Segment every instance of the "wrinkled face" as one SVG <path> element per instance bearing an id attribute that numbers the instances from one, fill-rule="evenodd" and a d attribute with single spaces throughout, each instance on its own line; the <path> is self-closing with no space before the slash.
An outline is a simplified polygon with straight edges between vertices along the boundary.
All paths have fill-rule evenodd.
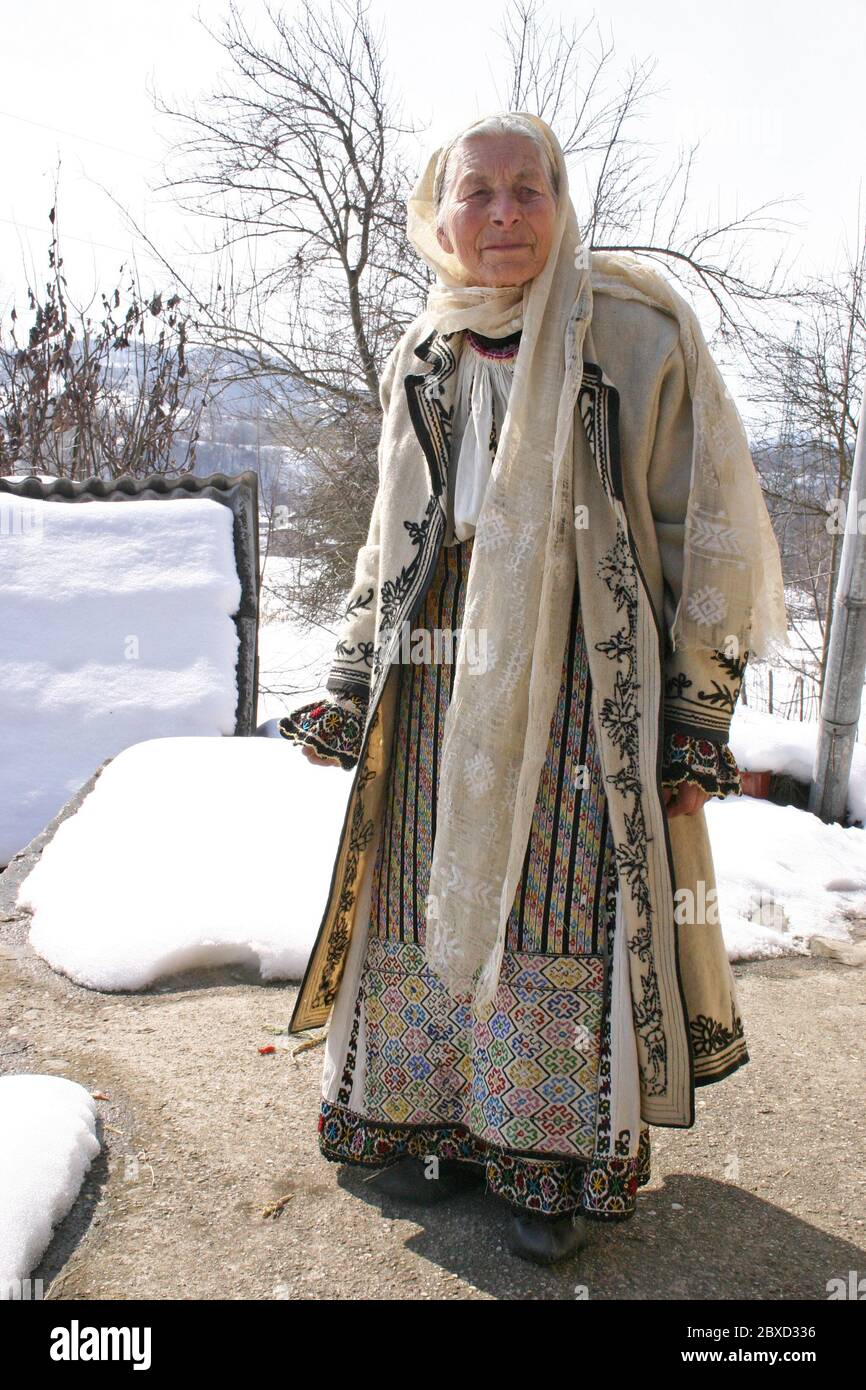
<path id="1" fill-rule="evenodd" d="M 442 249 L 457 256 L 469 273 L 471 284 L 495 287 L 522 285 L 541 271 L 550 250 L 556 216 L 556 200 L 545 169 L 543 155 L 531 137 L 510 133 L 468 136 L 454 147 L 449 163 L 450 185 L 446 193 L 444 227 L 436 231 Z"/>

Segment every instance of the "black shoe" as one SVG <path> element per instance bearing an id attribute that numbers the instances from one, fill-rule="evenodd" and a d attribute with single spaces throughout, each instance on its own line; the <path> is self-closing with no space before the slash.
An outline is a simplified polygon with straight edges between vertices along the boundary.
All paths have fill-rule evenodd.
<path id="1" fill-rule="evenodd" d="M 513 1210 L 510 1223 L 509 1246 L 512 1254 L 538 1264 L 548 1265 L 569 1257 L 587 1245 L 589 1233 L 586 1218 L 577 1212 L 558 1216 L 552 1216 L 528 1210 Z"/>
<path id="2" fill-rule="evenodd" d="M 404 1157 L 382 1170 L 371 1182 L 375 1189 L 391 1197 L 419 1205 L 433 1205 L 456 1196 L 484 1182 L 484 1171 L 482 1167 L 453 1160 L 440 1160 L 438 1164 L 438 1176 L 426 1176 L 428 1165 L 425 1161 L 411 1157 Z"/>

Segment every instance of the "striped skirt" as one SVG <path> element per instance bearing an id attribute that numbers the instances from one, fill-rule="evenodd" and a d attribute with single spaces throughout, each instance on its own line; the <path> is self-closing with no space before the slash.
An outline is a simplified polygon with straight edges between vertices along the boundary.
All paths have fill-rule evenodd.
<path id="1" fill-rule="evenodd" d="M 560 688 L 520 879 L 507 924 L 506 949 L 495 1000 L 476 1009 L 469 999 L 451 996 L 424 962 L 425 909 L 434 836 L 441 739 L 453 683 L 455 642 L 447 639 L 460 628 L 474 537 L 443 549 L 412 634 L 425 629 L 440 660 L 401 663 L 389 778 L 370 887 L 368 928 L 354 969 L 344 977 L 335 1009 L 344 1018 L 343 1028 L 332 1026 L 318 1129 L 320 1152 L 335 1162 L 378 1164 L 401 1155 L 457 1160 L 484 1166 L 488 1190 L 516 1206 L 556 1215 L 575 1211 L 601 1219 L 625 1219 L 635 1212 L 637 1188 L 650 1178 L 649 1129 L 642 1123 L 625 946 L 618 912 L 615 854 L 591 712 L 591 684 L 576 583 Z"/>

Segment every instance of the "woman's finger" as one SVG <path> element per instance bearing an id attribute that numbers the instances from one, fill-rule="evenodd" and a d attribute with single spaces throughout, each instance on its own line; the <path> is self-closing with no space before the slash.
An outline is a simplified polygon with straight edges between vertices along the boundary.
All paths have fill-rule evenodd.
<path id="1" fill-rule="evenodd" d="M 302 751 L 304 755 L 312 764 L 329 766 L 336 765 L 337 760 L 327 758 L 322 756 L 314 749 L 308 745 L 302 745 Z"/>
<path id="2" fill-rule="evenodd" d="M 709 793 L 695 783 L 682 783 L 676 790 L 676 797 L 668 804 L 668 815 L 695 814 L 709 797 Z"/>

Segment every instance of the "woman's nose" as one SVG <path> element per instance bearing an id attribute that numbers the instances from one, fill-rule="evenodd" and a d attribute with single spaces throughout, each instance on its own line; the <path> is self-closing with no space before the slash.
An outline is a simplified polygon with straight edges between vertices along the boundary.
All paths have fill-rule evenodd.
<path id="1" fill-rule="evenodd" d="M 495 197 L 490 205 L 490 216 L 492 221 L 498 225 L 514 225 L 520 218 L 520 208 L 518 202 L 513 196 L 508 194 Z"/>

